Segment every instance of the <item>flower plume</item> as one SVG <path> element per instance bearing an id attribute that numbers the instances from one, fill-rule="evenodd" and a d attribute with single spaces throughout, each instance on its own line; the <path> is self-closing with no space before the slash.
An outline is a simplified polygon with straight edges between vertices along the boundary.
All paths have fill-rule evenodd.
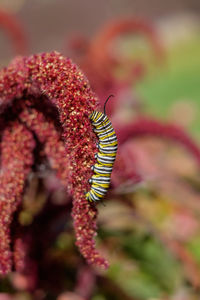
<path id="1" fill-rule="evenodd" d="M 14 118 L 10 132 L 5 124 L 3 134 L 4 138 L 2 144 L 2 167 L 4 171 L 4 159 L 7 167 L 1 183 L 1 192 L 6 191 L 5 185 L 9 186 L 8 181 L 14 184 L 16 178 L 20 179 L 20 187 L 16 183 L 5 198 L 5 209 L 1 210 L 0 219 L 10 219 L 1 230 L 1 247 L 6 246 L 0 250 L 1 260 L 0 273 L 5 274 L 10 271 L 12 262 L 9 247 L 10 240 L 8 226 L 12 220 L 12 215 L 21 199 L 26 175 L 30 172 L 31 164 L 34 163 L 33 152 L 34 139 L 43 145 L 43 150 L 50 163 L 51 167 L 56 170 L 57 174 L 65 185 L 73 199 L 73 214 L 76 242 L 80 251 L 89 263 L 99 266 L 106 267 L 107 263 L 100 255 L 95 247 L 96 223 L 97 210 L 95 206 L 88 203 L 84 195 L 89 189 L 88 179 L 91 175 L 91 166 L 94 162 L 94 155 L 96 151 L 95 139 L 88 116 L 97 107 L 97 99 L 91 90 L 88 81 L 76 65 L 56 52 L 52 52 L 15 59 L 8 68 L 4 68 L 0 73 L 0 99 L 4 116 L 11 106 L 13 111 L 9 116 Z M 43 102 L 47 103 L 47 107 L 51 107 L 54 113 L 54 118 L 47 113 L 47 109 L 43 107 Z M 14 163 L 13 158 L 16 154 L 16 169 L 19 175 L 13 174 Z M 12 161 L 9 170 L 7 159 Z M 30 144 L 26 139 L 33 139 Z M 21 143 L 21 139 L 25 139 L 24 143 Z M 7 253 L 7 257 L 3 257 L 4 253 Z M 13 202 L 11 206 L 10 195 Z M 17 148 L 20 140 L 21 145 Z M 12 176 L 16 177 L 12 181 Z"/>
<path id="2" fill-rule="evenodd" d="M 20 203 L 22 198 L 22 194 L 25 182 L 27 176 L 30 171 L 31 166 L 33 162 L 33 156 L 32 154 L 35 143 L 34 142 L 32 134 L 22 125 L 18 122 L 10 124 L 5 130 L 2 137 L 1 154 L 1 162 L 0 185 L 0 200 L 1 198 L 0 208 L 0 273 L 5 274 L 11 271 L 12 261 L 11 257 L 12 255 L 10 249 L 10 226 L 12 219 L 12 215 L 17 208 Z"/>

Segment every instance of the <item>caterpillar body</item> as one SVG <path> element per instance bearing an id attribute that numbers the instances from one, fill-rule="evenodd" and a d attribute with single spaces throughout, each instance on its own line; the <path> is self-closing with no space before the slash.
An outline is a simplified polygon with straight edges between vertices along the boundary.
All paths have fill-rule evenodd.
<path id="1" fill-rule="evenodd" d="M 94 172 L 94 174 L 89 181 L 91 185 L 91 189 L 86 195 L 86 199 L 90 201 L 97 201 L 102 199 L 105 195 L 109 187 L 111 174 L 116 155 L 118 144 L 116 134 L 114 130 L 110 121 L 105 113 L 105 104 L 104 106 L 104 113 L 95 111 L 90 115 L 90 119 L 92 124 L 94 128 L 94 132 L 97 134 L 99 141 L 97 146 L 99 151 L 95 156 L 97 161 L 95 165 L 91 167 Z M 106 102 L 108 101 L 109 97 Z"/>

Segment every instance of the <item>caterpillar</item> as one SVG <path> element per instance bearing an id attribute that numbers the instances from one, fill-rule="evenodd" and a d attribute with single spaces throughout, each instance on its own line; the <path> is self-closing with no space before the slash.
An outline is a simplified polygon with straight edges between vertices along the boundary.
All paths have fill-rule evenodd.
<path id="1" fill-rule="evenodd" d="M 92 124 L 94 128 L 94 132 L 97 134 L 99 141 L 97 145 L 99 152 L 95 154 L 95 159 L 98 161 L 91 168 L 94 172 L 94 174 L 89 180 L 91 187 L 90 191 L 86 193 L 86 199 L 90 201 L 97 201 L 102 199 L 106 194 L 110 184 L 110 179 L 113 166 L 116 156 L 117 148 L 118 146 L 117 137 L 111 123 L 106 114 L 106 104 L 112 95 L 110 95 L 105 102 L 104 107 L 104 113 L 96 111 L 93 111 L 89 117 Z"/>

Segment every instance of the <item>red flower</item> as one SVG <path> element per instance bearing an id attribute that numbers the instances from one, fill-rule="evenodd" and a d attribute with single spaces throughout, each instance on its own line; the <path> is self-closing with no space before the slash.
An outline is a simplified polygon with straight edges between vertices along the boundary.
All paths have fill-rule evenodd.
<path id="1" fill-rule="evenodd" d="M 9 151 L 9 159 L 13 161 L 13 154 L 13 149 L 20 152 L 20 156 L 16 157 L 16 165 L 20 164 L 21 169 L 18 168 L 20 183 L 20 189 L 14 186 L 12 190 L 5 197 L 5 205 L 8 205 L 10 195 L 13 199 L 12 210 L 10 207 L 9 218 L 6 229 L 7 238 L 4 237 L 5 233 L 4 227 L 2 227 L 1 250 L 1 273 L 5 274 L 10 271 L 11 261 L 11 255 L 7 253 L 7 258 L 5 258 L 4 248 L 9 252 L 9 247 L 8 228 L 12 218 L 12 214 L 17 208 L 17 204 L 21 199 L 25 180 L 25 176 L 30 170 L 30 157 L 28 168 L 24 153 L 26 151 L 26 157 L 32 156 L 32 148 L 26 149 L 25 145 L 20 146 L 16 143 L 21 139 L 29 138 L 31 130 L 43 146 L 45 154 L 49 159 L 52 168 L 56 169 L 60 178 L 64 181 L 67 188 L 73 198 L 73 209 L 72 213 L 76 237 L 76 242 L 81 252 L 88 262 L 95 265 L 106 267 L 107 263 L 100 255 L 95 248 L 94 238 L 96 234 L 96 220 L 97 212 L 95 205 L 91 205 L 85 198 L 85 194 L 89 189 L 88 179 L 91 177 L 91 166 L 94 162 L 94 155 L 96 151 L 95 139 L 90 122 L 89 116 L 96 107 L 97 99 L 91 90 L 87 80 L 79 69 L 70 60 L 65 58 L 58 53 L 53 52 L 16 59 L 8 68 L 4 68 L 0 73 L 0 99 L 2 104 L 2 108 L 12 104 L 13 108 L 11 116 L 16 117 L 17 114 L 22 124 L 17 125 L 17 121 L 13 122 L 11 129 L 12 133 L 17 140 L 13 142 L 10 138 L 5 140 L 2 144 L 2 153 Z M 48 117 L 48 111 L 42 107 L 44 101 L 48 102 L 49 107 L 57 108 L 59 131 L 53 124 L 55 119 Z M 9 170 L 5 170 L 4 178 L 9 178 L 9 182 L 13 182 L 11 175 L 17 176 L 13 172 L 13 162 L 12 163 Z M 1 188 L 1 193 L 5 192 L 7 182 L 2 181 Z M 37 111 L 38 101 L 41 101 L 41 112 Z M 17 126 L 21 126 L 27 133 L 17 130 Z M 0 219 L 4 220 L 4 210 L 1 211 Z M 18 200 L 13 198 L 17 194 Z M 2 247 L 6 240 L 6 247 Z M 16 145 L 13 148 L 12 143 Z M 63 141 L 65 146 L 65 151 L 63 145 Z M 5 218 L 7 217 L 7 208 Z M 20 114 L 18 110 L 22 110 Z"/>
<path id="2" fill-rule="evenodd" d="M 22 199 L 22 194 L 26 178 L 30 171 L 33 160 L 33 150 L 35 143 L 32 135 L 23 125 L 16 121 L 16 122 L 8 124 L 8 125 L 3 134 L 1 146 L 1 162 L 0 185 L 0 200 L 1 198 L 0 207 L 0 273 L 5 274 L 11 271 L 12 261 L 12 254 L 10 250 L 10 227 L 13 214 L 16 210 Z"/>

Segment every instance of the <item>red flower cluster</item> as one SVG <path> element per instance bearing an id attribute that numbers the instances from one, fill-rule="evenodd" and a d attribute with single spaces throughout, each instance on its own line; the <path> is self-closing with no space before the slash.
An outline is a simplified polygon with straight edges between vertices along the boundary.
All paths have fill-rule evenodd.
<path id="1" fill-rule="evenodd" d="M 2 208 L 0 212 L 1 230 L 1 249 L 0 253 L 1 261 L 1 274 L 5 274 L 11 270 L 12 261 L 11 256 L 9 227 L 12 220 L 12 216 L 20 203 L 27 176 L 31 169 L 31 165 L 35 163 L 33 155 L 34 140 L 39 141 L 43 146 L 43 150 L 52 168 L 56 170 L 57 174 L 64 183 L 73 198 L 73 215 L 77 244 L 81 252 L 88 262 L 95 265 L 106 267 L 107 263 L 99 254 L 95 248 L 94 238 L 96 234 L 96 218 L 97 212 L 95 206 L 88 203 L 84 196 L 89 188 L 88 179 L 92 176 L 90 167 L 94 162 L 94 155 L 96 151 L 95 139 L 88 116 L 96 108 L 97 99 L 91 90 L 87 80 L 79 69 L 70 60 L 66 58 L 55 52 L 16 59 L 8 68 L 4 68 L 0 73 L 0 99 L 5 118 L 2 123 L 6 129 L 2 129 L 3 138 L 1 147 L 2 155 L 2 177 L 0 187 L 0 197 L 2 201 Z M 6 121 L 8 116 L 13 120 L 8 125 Z"/>
<path id="2" fill-rule="evenodd" d="M 10 226 L 13 214 L 16 210 L 22 199 L 22 194 L 24 186 L 24 183 L 33 163 L 33 149 L 35 145 L 32 134 L 22 125 L 17 121 L 10 123 L 4 131 L 2 136 L 1 151 L 1 162 L 0 185 L 0 200 L 1 198 L 0 207 L 0 270 L 1 274 L 5 274 L 11 271 L 12 260 L 11 256 L 12 256 L 10 249 Z"/>

